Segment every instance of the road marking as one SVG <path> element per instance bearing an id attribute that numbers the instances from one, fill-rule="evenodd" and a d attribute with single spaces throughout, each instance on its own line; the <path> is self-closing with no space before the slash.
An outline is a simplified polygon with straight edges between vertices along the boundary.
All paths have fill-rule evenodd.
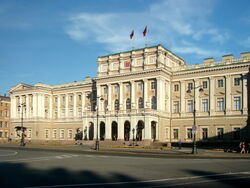
<path id="1" fill-rule="evenodd" d="M 11 156 L 17 155 L 18 152 L 16 151 L 2 150 L 0 150 L 0 153 L 2 151 L 6 151 L 10 153 L 11 154 L 0 154 L 0 157 Z"/>
<path id="2" fill-rule="evenodd" d="M 180 183 L 176 184 L 168 185 L 155 186 L 156 187 L 163 187 L 180 186 L 190 184 L 201 183 L 217 181 L 224 180 L 228 179 L 228 180 L 244 178 L 250 178 L 250 176 L 242 177 L 226 177 L 226 176 L 237 175 L 249 175 L 250 173 L 250 171 L 246 171 L 248 172 L 237 172 L 231 173 L 233 172 L 228 173 L 214 174 L 205 175 L 201 176 L 190 176 L 175 178 L 169 178 L 163 179 L 135 181 L 121 182 L 102 183 L 98 183 L 80 184 L 73 184 L 63 185 L 39 186 L 25 187 L 28 188 L 49 188 L 68 187 L 75 187 L 82 186 L 80 187 L 95 186 L 115 185 L 134 184 L 150 183 L 159 182 L 171 181 L 182 180 L 191 180 L 209 177 L 225 177 L 227 178 L 222 178 L 214 180 L 208 180 L 192 182 Z M 151 187 L 151 188 L 155 187 L 153 186 Z"/>
<path id="3" fill-rule="evenodd" d="M 63 159 L 75 157 L 80 156 L 78 155 L 73 154 L 70 154 L 66 155 L 61 155 L 55 156 L 41 157 L 31 158 L 17 159 L 13 159 L 0 161 L 0 163 L 7 162 L 14 162 L 12 163 L 19 162 L 32 162 L 41 161 L 48 160 L 59 159 Z"/>

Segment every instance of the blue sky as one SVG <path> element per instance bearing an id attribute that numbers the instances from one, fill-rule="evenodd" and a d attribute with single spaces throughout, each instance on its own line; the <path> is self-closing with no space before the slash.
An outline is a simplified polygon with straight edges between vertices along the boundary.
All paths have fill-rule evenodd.
<path id="1" fill-rule="evenodd" d="M 150 46 L 160 44 L 184 59 L 188 64 L 201 63 L 205 57 L 213 57 L 219 61 L 223 55 L 232 54 L 238 59 L 240 53 L 250 51 L 250 0 L 244 0 L 121 0 L 0 0 L 0 94 L 8 93 L 9 89 L 20 83 L 34 84 L 40 82 L 54 85 L 76 81 L 84 80 L 85 76 L 95 77 L 97 70 L 97 57 L 131 49 L 130 32 L 135 29 L 134 42 L 135 48 L 143 48 L 145 42 L 142 36 L 142 32 L 145 26 L 148 25 L 148 42 Z"/>

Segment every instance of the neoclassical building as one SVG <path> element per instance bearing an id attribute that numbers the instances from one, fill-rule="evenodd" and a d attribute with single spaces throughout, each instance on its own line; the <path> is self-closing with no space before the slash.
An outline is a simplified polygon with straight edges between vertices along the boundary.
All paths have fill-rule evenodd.
<path id="1" fill-rule="evenodd" d="M 10 129 L 10 97 L 0 95 L 0 142 L 3 141 L 7 141 L 9 137 Z"/>
<path id="2" fill-rule="evenodd" d="M 84 140 L 95 140 L 97 136 L 102 141 L 130 141 L 134 139 L 142 143 L 149 143 L 156 141 L 167 143 L 174 142 L 191 142 L 194 134 L 197 140 L 204 142 L 238 141 L 242 139 L 249 139 L 250 135 L 249 120 L 249 95 L 250 91 L 248 86 L 250 65 L 250 52 L 240 54 L 240 58 L 236 59 L 231 55 L 223 56 L 221 61 L 216 62 L 211 58 L 204 59 L 203 63 L 195 65 L 187 65 L 185 61 L 161 45 L 98 57 L 98 68 L 97 77 L 93 79 L 87 78 L 83 81 L 76 82 L 54 86 L 40 83 L 34 85 L 20 84 L 10 90 L 11 104 L 11 129 L 14 139 L 17 138 L 14 127 L 20 124 L 23 114 L 23 124 L 27 129 L 27 139 L 42 141 L 47 140 L 73 141 L 77 128 L 82 129 Z"/>

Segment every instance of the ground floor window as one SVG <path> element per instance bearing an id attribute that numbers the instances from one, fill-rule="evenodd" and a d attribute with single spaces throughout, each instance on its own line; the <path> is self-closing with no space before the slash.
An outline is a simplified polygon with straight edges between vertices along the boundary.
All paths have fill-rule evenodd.
<path id="1" fill-rule="evenodd" d="M 192 139 L 192 128 L 187 128 L 187 139 Z"/>
<path id="2" fill-rule="evenodd" d="M 203 140 L 208 139 L 208 128 L 202 128 L 202 138 Z"/>
<path id="3" fill-rule="evenodd" d="M 49 137 L 49 130 L 47 128 L 45 131 L 45 138 L 48 139 Z"/>
<path id="4" fill-rule="evenodd" d="M 233 127 L 233 139 L 235 140 L 239 140 L 240 138 L 240 128 L 239 127 L 235 127 L 234 129 Z"/>
<path id="5" fill-rule="evenodd" d="M 224 132 L 224 128 L 217 128 L 217 138 L 219 139 L 223 139 Z"/>
<path id="6" fill-rule="evenodd" d="M 68 138 L 71 139 L 73 138 L 73 131 L 74 130 L 70 129 L 68 131 Z"/>
<path id="7" fill-rule="evenodd" d="M 173 139 L 178 139 L 179 137 L 179 130 L 177 129 L 173 129 Z"/>
<path id="8" fill-rule="evenodd" d="M 57 130 L 55 128 L 53 131 L 53 138 L 56 139 L 57 137 Z"/>

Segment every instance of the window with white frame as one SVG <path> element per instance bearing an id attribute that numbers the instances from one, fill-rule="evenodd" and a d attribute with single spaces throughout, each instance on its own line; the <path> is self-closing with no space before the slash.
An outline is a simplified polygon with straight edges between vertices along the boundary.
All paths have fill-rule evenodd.
<path id="1" fill-rule="evenodd" d="M 217 111 L 224 111 L 224 98 L 217 98 Z"/>
<path id="2" fill-rule="evenodd" d="M 233 101 L 234 107 L 233 109 L 238 111 L 241 110 L 241 100 L 239 96 L 235 97 L 234 97 Z"/>
<path id="3" fill-rule="evenodd" d="M 78 94 L 78 101 L 81 102 L 82 100 L 82 95 L 80 94 Z"/>
<path id="4" fill-rule="evenodd" d="M 151 90 L 155 90 L 156 88 L 156 81 L 155 80 L 151 82 Z"/>
<path id="5" fill-rule="evenodd" d="M 62 109 L 61 112 L 61 117 L 64 118 L 65 118 L 65 109 Z"/>
<path id="6" fill-rule="evenodd" d="M 207 81 L 203 81 L 202 83 L 202 87 L 203 89 L 207 89 L 208 87 L 208 82 Z"/>
<path id="7" fill-rule="evenodd" d="M 173 131 L 173 139 L 179 139 L 179 129 L 174 128 Z"/>
<path id="8" fill-rule="evenodd" d="M 208 139 L 208 128 L 202 128 L 202 139 L 204 140 Z"/>
<path id="9" fill-rule="evenodd" d="M 186 131 L 187 135 L 187 139 L 192 139 L 192 128 L 187 128 Z"/>
<path id="10" fill-rule="evenodd" d="M 65 138 L 64 129 L 60 129 L 60 139 L 64 139 Z"/>
<path id="11" fill-rule="evenodd" d="M 241 78 L 239 77 L 235 78 L 234 79 L 234 86 L 240 86 L 240 84 Z"/>
<path id="12" fill-rule="evenodd" d="M 208 112 L 208 99 L 202 99 L 202 112 Z"/>
<path id="13" fill-rule="evenodd" d="M 74 114 L 73 109 L 69 109 L 69 117 L 72 118 L 74 117 Z"/>
<path id="14" fill-rule="evenodd" d="M 119 86 L 117 85 L 115 85 L 114 88 L 115 93 L 118 94 L 119 92 Z"/>
<path id="15" fill-rule="evenodd" d="M 193 112 L 193 100 L 187 100 L 187 111 L 189 112 Z"/>
<path id="16" fill-rule="evenodd" d="M 142 91 L 143 89 L 143 83 L 142 82 L 138 82 L 138 91 Z"/>
<path id="17" fill-rule="evenodd" d="M 78 108 L 78 116 L 79 118 L 82 117 L 82 108 Z"/>
<path id="18" fill-rule="evenodd" d="M 179 85 L 177 84 L 174 85 L 174 90 L 175 92 L 179 91 Z"/>
<path id="19" fill-rule="evenodd" d="M 45 129 L 45 138 L 48 139 L 50 135 L 49 129 Z"/>
<path id="20" fill-rule="evenodd" d="M 156 96 L 153 96 L 151 99 L 151 109 L 155 109 L 156 111 L 157 107 L 157 101 Z"/>
<path id="21" fill-rule="evenodd" d="M 193 88 L 193 83 L 188 83 L 188 87 L 187 90 L 192 90 Z"/>
<path id="22" fill-rule="evenodd" d="M 54 129 L 53 132 L 53 139 L 56 139 L 57 137 L 57 129 Z"/>
<path id="23" fill-rule="evenodd" d="M 31 138 L 32 132 L 31 128 L 30 130 L 29 128 L 27 131 L 27 138 Z"/>
<path id="24" fill-rule="evenodd" d="M 173 101 L 173 112 L 175 113 L 179 113 L 179 101 Z"/>
<path id="25" fill-rule="evenodd" d="M 222 88 L 223 86 L 223 79 L 219 79 L 218 82 L 218 88 Z"/>
<path id="26" fill-rule="evenodd" d="M 73 137 L 73 131 L 74 130 L 70 129 L 68 131 L 68 139 L 72 139 Z"/>
<path id="27" fill-rule="evenodd" d="M 108 88 L 106 87 L 103 88 L 104 95 L 107 95 L 108 93 Z"/>
<path id="28" fill-rule="evenodd" d="M 165 128 L 165 138 L 168 139 L 169 139 L 169 128 Z"/>
<path id="29" fill-rule="evenodd" d="M 131 88 L 130 84 L 127 84 L 126 87 L 126 92 L 129 93 L 130 93 L 131 89 Z"/>

